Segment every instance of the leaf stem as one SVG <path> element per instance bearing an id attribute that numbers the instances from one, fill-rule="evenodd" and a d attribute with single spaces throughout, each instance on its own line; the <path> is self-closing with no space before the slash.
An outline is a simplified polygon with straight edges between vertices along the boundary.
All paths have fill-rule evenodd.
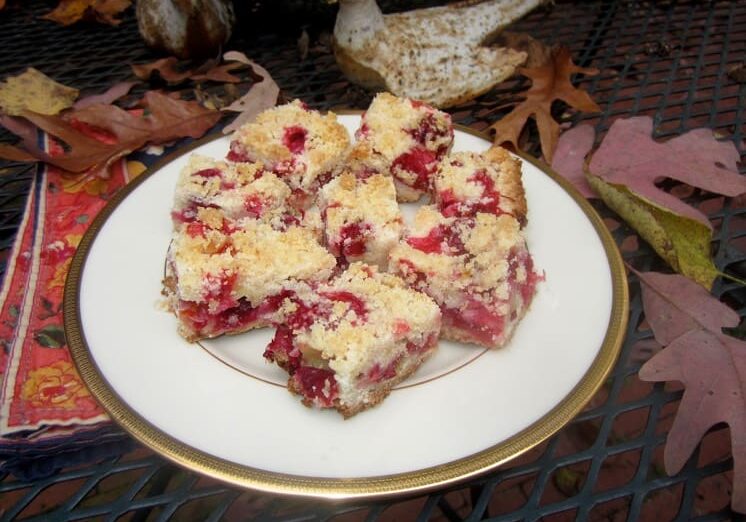
<path id="1" fill-rule="evenodd" d="M 746 280 L 741 279 L 732 275 L 728 274 L 724 272 L 718 272 L 722 277 L 729 280 L 733 282 L 735 282 L 743 286 L 746 286 Z"/>

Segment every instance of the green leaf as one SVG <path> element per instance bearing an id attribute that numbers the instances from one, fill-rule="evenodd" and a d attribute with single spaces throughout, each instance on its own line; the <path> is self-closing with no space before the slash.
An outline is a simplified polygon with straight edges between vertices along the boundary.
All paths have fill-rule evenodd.
<path id="1" fill-rule="evenodd" d="M 34 339 L 42 346 L 48 348 L 60 348 L 66 345 L 66 340 L 64 330 L 60 325 L 50 324 L 35 332 L 34 335 Z"/>
<path id="2" fill-rule="evenodd" d="M 11 305 L 8 311 L 10 316 L 14 318 L 17 318 L 19 314 L 19 310 L 18 306 L 14 305 Z"/>
<path id="3" fill-rule="evenodd" d="M 696 220 L 675 213 L 670 210 L 660 206 L 632 191 L 625 185 L 606 182 L 586 169 L 586 178 L 593 189 L 609 207 L 619 215 L 646 240 L 657 253 L 676 271 L 710 290 L 715 279 L 720 274 L 712 261 L 710 254 L 711 230 L 704 224 Z"/>

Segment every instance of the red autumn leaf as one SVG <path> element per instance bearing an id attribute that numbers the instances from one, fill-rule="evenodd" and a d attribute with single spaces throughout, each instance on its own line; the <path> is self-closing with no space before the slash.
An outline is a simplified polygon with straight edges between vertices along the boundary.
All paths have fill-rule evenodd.
<path id="1" fill-rule="evenodd" d="M 589 198 L 597 197 L 587 182 L 584 169 L 586 155 L 591 151 L 595 138 L 595 132 L 592 126 L 585 124 L 571 128 L 560 135 L 556 150 L 551 165 L 554 170 L 573 184 L 584 197 Z"/>
<path id="2" fill-rule="evenodd" d="M 653 123 L 651 118 L 645 116 L 615 120 L 600 146 L 594 153 L 588 170 L 608 183 L 625 185 L 628 189 L 641 196 L 680 215 L 699 221 L 711 228 L 709 221 L 704 214 L 672 195 L 658 188 L 654 183 L 663 178 L 671 178 L 705 190 L 730 197 L 734 197 L 746 192 L 746 177 L 739 174 L 737 166 L 740 156 L 732 141 L 722 142 L 715 139 L 711 130 L 703 128 L 693 130 L 664 142 L 658 142 L 652 139 Z"/>
<path id="3" fill-rule="evenodd" d="M 497 146 L 509 141 L 517 149 L 519 137 L 528 119 L 532 117 L 536 120 L 540 138 L 542 153 L 547 162 L 551 163 L 559 135 L 559 125 L 551 116 L 551 108 L 554 101 L 560 100 L 581 111 L 588 112 L 597 112 L 601 109 L 586 92 L 572 85 L 571 78 L 573 74 L 580 73 L 588 75 L 597 74 L 596 69 L 578 67 L 573 62 L 569 50 L 563 46 L 552 52 L 552 59 L 541 67 L 519 69 L 519 72 L 532 80 L 532 84 L 525 94 L 525 99 L 509 113 L 490 127 L 494 132 L 494 142 Z"/>
<path id="4" fill-rule="evenodd" d="M 246 94 L 222 110 L 227 111 L 239 112 L 238 116 L 224 129 L 223 133 L 229 133 L 234 131 L 242 125 L 251 121 L 261 112 L 275 105 L 279 94 L 279 87 L 266 69 L 247 58 L 245 54 L 235 51 L 229 51 L 223 55 L 226 61 L 236 61 L 251 67 L 254 73 L 261 77 L 260 81 L 252 85 Z"/>
<path id="5" fill-rule="evenodd" d="M 664 464 L 668 473 L 674 474 L 680 471 L 702 438 L 710 428 L 721 422 L 729 425 L 734 466 L 732 508 L 739 512 L 746 512 L 746 343 L 722 333 L 722 328 L 738 326 L 739 315 L 712 296 L 699 285 L 682 276 L 653 273 L 638 273 L 642 286 L 643 308 L 657 341 L 666 347 L 640 368 L 639 377 L 646 381 L 680 381 L 685 385 L 685 391 L 669 434 L 664 452 Z"/>
<path id="6" fill-rule="evenodd" d="M 26 112 L 22 116 L 38 127 L 66 144 L 69 150 L 59 156 L 51 156 L 38 148 L 35 141 L 27 138 L 22 141 L 27 153 L 37 160 L 41 160 L 65 170 L 78 173 L 106 168 L 113 161 L 147 144 L 158 144 L 184 137 L 200 137 L 220 119 L 220 113 L 205 108 L 194 102 L 175 99 L 154 91 L 146 92 L 141 104 L 148 114 L 143 115 L 135 114 L 112 105 L 98 104 L 67 113 L 65 117 L 47 116 Z M 0 149 L 0 157 L 15 159 L 25 152 L 14 147 L 6 146 Z M 102 136 L 110 138 L 102 141 Z"/>
<path id="7" fill-rule="evenodd" d="M 42 18 L 57 22 L 65 26 L 70 25 L 84 19 L 90 19 L 111 25 L 118 25 L 122 20 L 115 18 L 119 15 L 132 4 L 132 0 L 61 0 L 56 8 L 42 17 Z"/>

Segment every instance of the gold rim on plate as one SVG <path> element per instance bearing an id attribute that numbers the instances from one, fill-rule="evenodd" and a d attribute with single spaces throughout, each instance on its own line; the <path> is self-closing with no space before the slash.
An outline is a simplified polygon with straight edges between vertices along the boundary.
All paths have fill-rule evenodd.
<path id="1" fill-rule="evenodd" d="M 117 192 L 95 218 L 84 235 L 72 260 L 65 286 L 63 304 L 66 339 L 79 373 L 93 395 L 113 419 L 139 441 L 177 464 L 228 483 L 265 492 L 298 496 L 333 499 L 357 499 L 421 493 L 457 483 L 485 473 L 534 448 L 557 432 L 580 412 L 601 386 L 614 365 L 622 346 L 628 321 L 629 301 L 627 279 L 622 259 L 615 242 L 600 217 L 584 197 L 565 179 L 527 155 L 519 154 L 522 160 L 529 162 L 550 178 L 569 194 L 593 226 L 601 241 L 608 260 L 612 278 L 612 307 L 608 327 L 601 347 L 588 370 L 570 392 L 550 411 L 522 431 L 487 449 L 448 463 L 413 471 L 382 476 L 353 478 L 332 478 L 292 475 L 252 468 L 219 458 L 185 444 L 157 428 L 129 406 L 110 386 L 92 358 L 82 328 L 79 301 L 81 278 L 89 251 L 103 225 L 122 201 L 144 181 L 172 161 L 198 147 L 223 135 L 212 135 L 197 141 L 165 157 Z M 483 133 L 455 124 L 456 130 L 490 141 Z M 337 111 L 338 114 L 361 114 L 363 111 Z"/>

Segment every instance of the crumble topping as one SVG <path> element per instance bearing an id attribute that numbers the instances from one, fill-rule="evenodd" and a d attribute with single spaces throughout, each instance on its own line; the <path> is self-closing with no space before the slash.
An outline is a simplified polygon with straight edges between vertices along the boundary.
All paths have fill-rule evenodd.
<path id="1" fill-rule="evenodd" d="M 348 132 L 337 120 L 333 112 L 322 114 L 315 110 L 311 110 L 298 99 L 290 103 L 270 109 L 258 115 L 255 121 L 239 128 L 234 135 L 228 160 L 242 162 L 249 161 L 258 162 L 284 179 L 292 189 L 311 191 L 323 184 L 333 171 L 347 150 L 350 144 Z"/>

